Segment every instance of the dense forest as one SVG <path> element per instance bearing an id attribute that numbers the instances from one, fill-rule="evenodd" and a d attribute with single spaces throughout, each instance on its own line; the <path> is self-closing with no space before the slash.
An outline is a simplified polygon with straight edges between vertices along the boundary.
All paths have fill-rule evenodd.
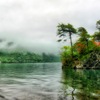
<path id="1" fill-rule="evenodd" d="M 39 54 L 28 52 L 6 52 L 0 51 L 0 62 L 3 63 L 29 63 L 44 62 L 59 62 L 60 60 L 59 56 L 52 54 L 47 54 L 45 53 Z"/>

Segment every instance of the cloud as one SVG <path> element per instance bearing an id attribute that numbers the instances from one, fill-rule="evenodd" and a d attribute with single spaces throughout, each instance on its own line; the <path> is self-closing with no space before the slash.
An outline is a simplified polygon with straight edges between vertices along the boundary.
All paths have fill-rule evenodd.
<path id="1" fill-rule="evenodd" d="M 36 50 L 43 52 L 43 51 L 52 52 L 57 52 L 60 45 L 56 42 L 57 38 L 56 35 L 57 31 L 57 27 L 58 23 L 69 23 L 73 24 L 76 28 L 82 26 L 86 28 L 91 34 L 96 30 L 95 25 L 96 21 L 100 19 L 100 13 L 99 15 L 100 8 L 99 3 L 100 5 L 100 1 L 98 0 L 86 0 L 88 1 L 82 0 L 1 0 L 0 3 L 0 37 L 3 38 L 7 39 L 10 41 L 14 41 L 16 44 L 28 49 L 35 51 L 38 51 Z M 65 44 L 69 44 L 69 41 L 68 43 Z"/>

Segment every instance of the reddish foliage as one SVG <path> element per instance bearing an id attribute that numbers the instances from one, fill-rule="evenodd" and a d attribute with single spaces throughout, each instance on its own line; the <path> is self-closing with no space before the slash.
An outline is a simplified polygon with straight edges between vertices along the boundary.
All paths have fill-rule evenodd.
<path id="1" fill-rule="evenodd" d="M 94 44 L 97 46 L 100 46 L 100 42 L 96 42 L 95 40 Z"/>
<path id="2" fill-rule="evenodd" d="M 85 52 L 84 51 L 85 47 L 86 48 L 85 44 L 81 43 L 77 43 L 76 46 L 76 51 L 77 49 L 79 53 Z"/>

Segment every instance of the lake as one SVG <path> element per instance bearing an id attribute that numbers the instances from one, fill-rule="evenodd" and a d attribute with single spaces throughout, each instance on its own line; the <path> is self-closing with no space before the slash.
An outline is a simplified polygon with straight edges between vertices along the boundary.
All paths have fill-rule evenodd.
<path id="1" fill-rule="evenodd" d="M 34 63 L 29 64 L 25 64 L 25 63 L 23 64 L 0 64 L 0 100 L 100 100 L 100 70 L 74 70 L 70 69 L 63 71 L 61 67 L 61 63 L 38 63 L 32 64 Z"/>

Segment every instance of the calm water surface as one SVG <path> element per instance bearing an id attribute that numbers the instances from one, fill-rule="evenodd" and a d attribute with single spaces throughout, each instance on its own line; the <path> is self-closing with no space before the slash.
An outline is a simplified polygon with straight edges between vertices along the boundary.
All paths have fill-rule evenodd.
<path id="1" fill-rule="evenodd" d="M 37 63 L 35 64 L 1 64 L 0 67 L 0 100 L 100 100 L 100 71 L 98 70 L 71 70 L 71 69 L 64 71 L 62 71 L 61 67 L 61 63 Z"/>

